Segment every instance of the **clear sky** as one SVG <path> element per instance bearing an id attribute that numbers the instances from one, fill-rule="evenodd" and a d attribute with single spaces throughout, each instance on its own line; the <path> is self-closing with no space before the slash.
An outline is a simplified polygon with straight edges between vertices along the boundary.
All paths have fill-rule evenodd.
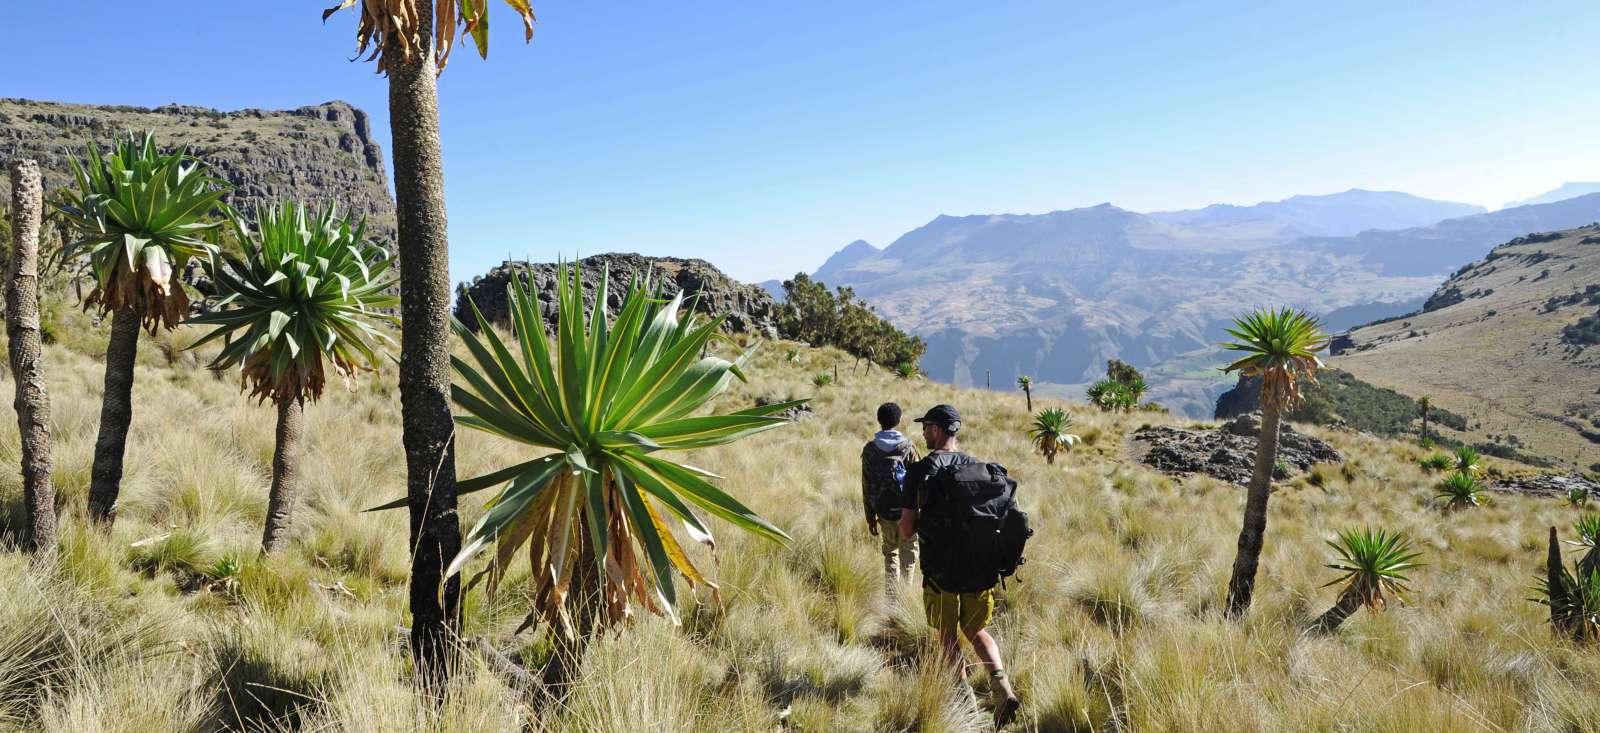
<path id="1" fill-rule="evenodd" d="M 487 64 L 460 47 L 440 83 L 453 276 L 466 280 L 509 255 L 539 259 L 622 250 L 706 258 L 749 281 L 813 270 L 833 251 L 859 237 L 881 246 L 939 214 L 1042 212 L 1105 202 L 1140 211 L 1259 201 L 1362 187 L 1496 206 L 1575 180 L 1600 180 L 1600 107 L 1594 45 L 1600 34 L 1600 3 L 1584 0 L 1525 3 L 1397 2 L 1284 3 L 654 2 L 535 0 L 539 31 L 525 46 L 511 10 L 492 0 L 493 39 Z M 334 0 L 247 2 L 74 0 L 10 4 L 0 95 L 75 102 L 287 108 L 342 98 L 373 113 L 379 138 L 387 139 L 386 86 L 369 64 L 351 63 L 356 16 L 348 10 L 321 24 L 320 11 Z"/>

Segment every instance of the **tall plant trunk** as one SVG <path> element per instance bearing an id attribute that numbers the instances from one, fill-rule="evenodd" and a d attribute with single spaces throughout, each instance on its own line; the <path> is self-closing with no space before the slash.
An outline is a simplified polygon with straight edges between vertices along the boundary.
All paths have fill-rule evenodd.
<path id="1" fill-rule="evenodd" d="M 52 453 L 49 400 L 42 373 L 40 320 L 38 306 L 38 239 L 41 221 L 42 199 L 41 175 L 37 162 L 30 160 L 15 160 L 10 167 L 12 198 L 12 250 L 5 295 L 6 316 L 10 363 L 15 383 L 15 406 L 21 439 L 21 469 L 29 533 L 26 544 L 37 553 L 53 553 L 56 546 L 55 491 L 51 481 Z"/>
<path id="2" fill-rule="evenodd" d="M 140 325 L 140 315 L 130 307 L 112 312 L 111 331 L 105 358 L 104 389 L 99 431 L 95 446 L 88 505 L 90 517 L 96 521 L 108 526 L 114 521 L 123 470 L 124 451 L 132 415 L 132 391 Z"/>
<path id="3" fill-rule="evenodd" d="M 1352 584 L 1346 587 L 1341 593 L 1334 605 L 1318 618 L 1312 627 L 1315 632 L 1328 633 L 1338 628 L 1351 615 L 1362 606 L 1362 599 Z"/>
<path id="4" fill-rule="evenodd" d="M 551 629 L 554 643 L 550 659 L 544 671 L 544 685 L 557 700 L 564 699 L 576 680 L 585 653 L 596 632 L 602 592 L 601 578 L 596 563 L 595 549 L 589 532 L 581 532 L 580 552 L 565 605 L 573 626 L 570 638 L 557 629 Z M 584 528 L 587 524 L 580 517 L 579 526 Z"/>
<path id="5" fill-rule="evenodd" d="M 449 682 L 460 612 L 460 578 L 444 579 L 443 572 L 462 546 L 455 485 L 453 426 L 450 408 L 449 339 L 450 297 L 447 236 L 432 27 L 434 14 L 428 3 L 412 0 L 410 9 L 419 22 L 412 37 L 418 42 L 407 61 L 398 35 L 389 35 L 385 58 L 389 66 L 389 91 L 399 249 L 402 328 L 399 384 L 401 395 L 412 564 L 409 603 L 412 616 L 411 648 L 416 669 L 423 684 L 440 693 Z"/>
<path id="6" fill-rule="evenodd" d="M 1248 487 L 1241 532 L 1237 542 L 1237 552 L 1229 585 L 1225 614 L 1230 618 L 1237 618 L 1250 607 L 1267 521 L 1267 507 L 1271 489 L 1272 472 L 1275 464 L 1279 434 L 1280 410 L 1275 406 L 1264 405 L 1262 423 L 1258 438 L 1255 467 Z"/>
<path id="7" fill-rule="evenodd" d="M 1027 409 L 1030 414 L 1032 413 L 1031 392 L 1031 388 L 1027 387 L 1024 387 L 1025 396 L 1027 401 Z"/>
<path id="8" fill-rule="evenodd" d="M 1428 440 L 1428 431 L 1427 427 L 1428 421 L 1428 415 L 1426 411 L 1421 412 L 1421 436 L 1420 441 L 1424 442 Z"/>
<path id="9" fill-rule="evenodd" d="M 274 554 L 287 544 L 290 527 L 290 519 L 297 503 L 301 485 L 300 472 L 304 427 L 304 397 L 298 396 L 277 400 L 277 421 L 272 469 L 272 479 L 262 544 L 262 553 L 269 555 Z"/>

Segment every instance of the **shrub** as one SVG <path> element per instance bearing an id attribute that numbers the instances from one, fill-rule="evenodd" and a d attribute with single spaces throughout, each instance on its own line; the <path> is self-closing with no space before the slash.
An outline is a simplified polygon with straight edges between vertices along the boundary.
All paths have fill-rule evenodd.
<path id="1" fill-rule="evenodd" d="M 833 378 L 831 374 L 824 372 L 813 376 L 812 381 L 813 385 L 819 387 L 824 387 L 833 383 Z"/>
<path id="2" fill-rule="evenodd" d="M 1435 498 L 1441 498 L 1446 500 L 1446 508 L 1453 509 L 1481 506 L 1484 500 L 1482 484 L 1470 473 L 1458 472 L 1452 474 L 1438 484 L 1438 493 Z"/>
<path id="3" fill-rule="evenodd" d="M 1434 454 L 1419 461 L 1420 467 L 1425 471 L 1430 473 L 1451 469 L 1455 462 L 1451 456 L 1443 454 Z"/>

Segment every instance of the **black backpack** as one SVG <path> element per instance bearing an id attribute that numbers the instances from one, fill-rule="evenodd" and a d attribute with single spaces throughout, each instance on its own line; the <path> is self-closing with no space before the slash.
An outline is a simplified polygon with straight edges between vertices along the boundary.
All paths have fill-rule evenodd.
<path id="1" fill-rule="evenodd" d="M 906 473 L 906 461 L 910 454 L 909 443 L 905 442 L 898 444 L 895 451 L 886 453 L 879 448 L 875 442 L 869 442 L 863 448 L 862 469 L 867 481 L 869 503 L 878 516 L 891 519 L 898 516 L 902 505 L 903 480 Z"/>
<path id="2" fill-rule="evenodd" d="M 966 593 L 983 591 L 1012 576 L 1025 561 L 1023 555 L 1026 542 L 1033 533 L 1026 513 L 1017 508 L 1015 498 L 1017 483 L 999 463 L 968 463 L 941 468 L 934 479 L 937 488 L 924 507 L 918 521 L 925 575 L 943 592 Z"/>

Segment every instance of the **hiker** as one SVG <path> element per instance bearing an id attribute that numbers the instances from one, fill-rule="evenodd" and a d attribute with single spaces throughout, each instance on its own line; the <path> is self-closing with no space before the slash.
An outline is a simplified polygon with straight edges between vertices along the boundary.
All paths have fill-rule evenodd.
<path id="1" fill-rule="evenodd" d="M 901 534 L 899 522 L 904 501 L 902 495 L 906 467 L 918 457 L 912 442 L 897 429 L 901 421 L 902 411 L 898 404 L 890 402 L 878 406 L 876 415 L 880 430 L 862 447 L 861 458 L 863 504 L 869 533 L 880 538 L 884 562 L 886 592 L 894 593 L 902 578 L 910 580 L 917 557 L 915 534 Z"/>
<path id="2" fill-rule="evenodd" d="M 966 522 L 961 518 L 983 514 L 984 506 L 962 506 L 962 493 L 984 493 L 981 486 L 974 492 L 966 492 L 967 482 L 985 482 L 995 468 L 1002 485 L 1010 483 L 1003 502 L 1010 509 L 1015 483 L 1004 476 L 1004 469 L 994 464 L 984 464 L 961 451 L 957 436 L 962 426 L 959 412 L 952 405 L 940 404 L 918 419 L 930 454 L 908 467 L 904 494 L 906 501 L 900 518 L 900 531 L 908 537 L 915 532 L 920 542 L 924 605 L 929 625 L 937 631 L 942 655 L 959 676 L 961 668 L 960 636 L 966 637 L 986 669 L 1000 698 L 993 708 L 996 727 L 1004 726 L 1014 717 L 1020 702 L 1006 674 L 998 645 L 987 629 L 994 615 L 994 587 L 1001 575 L 1015 571 L 1015 566 L 1001 572 L 990 563 L 984 537 L 975 534 L 977 522 Z"/>

